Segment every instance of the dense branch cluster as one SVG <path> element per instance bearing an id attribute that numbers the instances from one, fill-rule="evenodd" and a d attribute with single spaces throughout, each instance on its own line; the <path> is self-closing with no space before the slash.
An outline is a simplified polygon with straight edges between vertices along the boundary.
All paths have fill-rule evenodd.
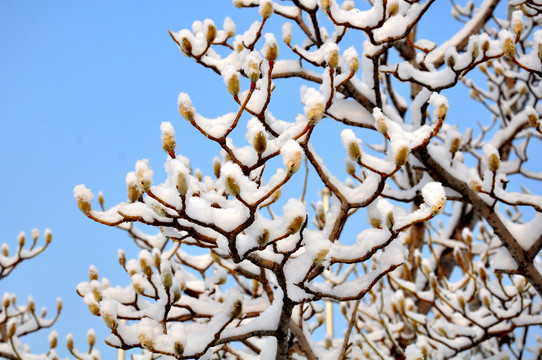
<path id="1" fill-rule="evenodd" d="M 147 160 L 140 160 L 126 177 L 128 200 L 105 210 L 100 196 L 101 211 L 92 208 L 93 193 L 82 184 L 73 189 L 80 209 L 89 219 L 127 231 L 141 250 L 137 259 L 130 259 L 120 250 L 117 261 L 130 278 L 129 286 L 112 286 L 91 266 L 88 280 L 76 289 L 94 315 L 100 316 L 112 333 L 105 342 L 118 349 L 143 349 L 137 359 L 169 358 L 356 359 L 491 358 L 541 356 L 542 342 L 530 329 L 542 326 L 542 265 L 539 253 L 542 246 L 542 196 L 538 195 L 542 173 L 534 153 L 541 143 L 542 50 L 541 7 L 536 1 L 509 0 L 505 19 L 497 13 L 498 0 L 486 0 L 461 6 L 452 2 L 452 14 L 464 27 L 440 46 L 418 33 L 418 24 L 437 1 L 373 0 L 357 7 L 353 1 L 315 0 L 235 0 L 239 8 L 258 7 L 259 19 L 237 36 L 235 23 L 227 17 L 221 30 L 212 20 L 196 21 L 190 30 L 169 33 L 184 55 L 222 76 L 236 110 L 216 118 L 205 118 L 206 109 L 196 109 L 187 93 L 178 96 L 179 113 L 206 139 L 221 146 L 221 156 L 214 159 L 212 176 L 193 169 L 190 161 L 177 152 L 174 125 L 162 122 L 161 128 L 167 178 L 162 184 L 153 185 L 153 172 Z M 328 150 L 311 141 L 312 134 L 324 117 L 342 124 L 341 140 L 346 152 L 346 180 L 331 172 L 319 152 Z M 450 105 L 442 91 L 462 83 L 489 112 L 477 116 L 479 127 L 474 129 L 447 115 Z M 273 94 L 289 81 L 281 78 L 299 78 L 307 82 L 299 89 L 303 113 L 281 121 L 272 114 Z M 305 203 L 305 196 L 280 199 L 292 178 L 305 176 L 304 182 L 320 182 L 323 189 L 311 210 Z M 342 332 L 322 336 L 327 303 L 340 303 Z M 366 213 L 367 225 L 357 223 L 356 235 L 344 230 L 346 222 L 358 211 Z M 281 45 L 267 28 L 276 17 L 284 22 Z M 245 123 L 247 146 L 234 146 L 233 133 L 240 130 Z M 157 235 L 146 234 L 136 227 L 136 222 L 157 228 Z M 534 189 L 521 188 L 524 179 L 534 180 Z M 397 89 L 400 82 L 409 83 L 408 94 Z M 468 78 L 484 76 L 486 83 Z"/>

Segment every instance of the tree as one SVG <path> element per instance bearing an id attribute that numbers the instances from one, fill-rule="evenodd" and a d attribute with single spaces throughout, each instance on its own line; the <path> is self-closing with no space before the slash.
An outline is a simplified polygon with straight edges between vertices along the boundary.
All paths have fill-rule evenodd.
<path id="1" fill-rule="evenodd" d="M 179 113 L 204 137 L 220 146 L 222 155 L 213 161 L 214 176 L 204 176 L 176 151 L 175 131 L 171 123 L 160 124 L 167 179 L 153 187 L 153 172 L 147 160 L 140 160 L 126 178 L 128 201 L 106 209 L 92 210 L 93 193 L 82 184 L 73 190 L 81 211 L 92 220 L 127 231 L 141 250 L 137 259 L 127 260 L 122 249 L 118 255 L 119 264 L 130 278 L 130 285 L 113 287 L 91 267 L 88 280 L 76 288 L 93 314 L 101 317 L 112 333 L 105 342 L 119 349 L 143 348 L 142 358 L 278 358 L 469 358 L 541 357 L 542 343 L 535 330 L 542 324 L 541 301 L 542 196 L 537 195 L 542 177 L 534 152 L 540 145 L 542 32 L 539 28 L 542 7 L 535 1 L 508 1 L 505 14 L 497 10 L 498 0 L 486 0 L 461 6 L 452 1 L 452 15 L 464 25 L 453 37 L 438 46 L 418 32 L 418 24 L 437 1 L 375 0 L 356 8 L 353 1 L 307 1 L 235 0 L 239 8 L 259 7 L 259 19 L 239 35 L 230 17 L 219 30 L 211 19 L 194 22 L 192 29 L 169 33 L 184 55 L 220 75 L 238 110 L 211 120 L 194 107 L 188 94 L 178 95 Z M 324 117 L 344 125 L 341 138 L 346 154 L 346 180 L 329 171 L 311 138 Z M 447 119 L 449 101 L 442 93 L 447 89 L 464 85 L 488 113 L 479 115 L 479 128 L 464 128 L 459 119 Z M 303 113 L 283 121 L 272 115 L 273 93 L 287 86 L 284 77 L 304 80 L 300 90 Z M 340 334 L 321 335 L 327 303 L 339 303 L 345 326 Z M 292 194 L 285 189 L 299 177 L 304 185 L 319 181 L 324 189 L 311 209 L 305 202 L 305 192 Z M 283 21 L 282 46 L 267 28 L 272 16 Z M 233 137 L 245 122 L 247 146 L 235 147 Z M 136 222 L 158 229 L 153 236 L 135 226 Z M 344 230 L 346 223 L 355 221 L 356 236 Z M 365 41 L 359 47 L 348 45 L 361 37 Z M 356 220 L 360 214 L 367 217 L 367 226 Z M 401 82 L 410 85 L 406 91 L 399 91 Z M 281 200 L 282 189 L 289 199 Z"/>
<path id="2" fill-rule="evenodd" d="M 46 319 L 47 309 L 38 311 L 34 300 L 30 295 L 26 304 L 22 305 L 17 304 L 17 295 L 5 292 L 2 297 L 2 305 L 0 309 L 0 357 L 7 359 L 34 359 L 39 357 L 32 354 L 28 346 L 23 343 L 20 338 L 24 336 L 52 326 L 57 320 L 62 308 L 62 300 L 58 298 L 56 308 L 57 312 L 54 318 Z M 35 229 L 31 233 L 32 241 L 29 247 L 26 241 L 26 236 L 24 232 L 19 233 L 16 252 L 11 255 L 8 243 L 3 243 L 1 247 L 0 264 L 0 279 L 7 277 L 19 265 L 24 261 L 33 258 L 43 252 L 49 245 L 52 239 L 52 232 L 48 229 L 44 232 L 45 244 L 38 247 L 39 231 Z M 49 335 L 50 350 L 39 358 L 54 359 L 57 355 L 55 349 L 57 345 L 57 333 L 53 330 Z"/>

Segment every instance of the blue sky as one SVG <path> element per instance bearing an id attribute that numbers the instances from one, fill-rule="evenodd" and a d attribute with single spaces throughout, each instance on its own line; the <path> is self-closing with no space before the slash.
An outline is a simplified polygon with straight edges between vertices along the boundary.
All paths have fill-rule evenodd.
<path id="1" fill-rule="evenodd" d="M 178 115 L 176 101 L 179 91 L 189 93 L 196 107 L 209 117 L 238 109 L 226 92 L 221 78 L 197 65 L 181 54 L 166 31 L 190 28 L 192 21 L 212 18 L 220 29 L 226 15 L 232 16 L 239 32 L 245 30 L 258 12 L 254 10 L 238 10 L 228 1 L 166 1 L 157 3 L 144 1 L 1 1 L 0 7 L 0 192 L 2 199 L 0 210 L 0 242 L 6 242 L 15 250 L 18 232 L 50 228 L 53 232 L 53 243 L 45 253 L 23 264 L 1 283 L 0 292 L 16 293 L 21 304 L 31 293 L 39 307 L 45 306 L 54 314 L 56 297 L 61 297 L 65 304 L 62 316 L 55 327 L 60 334 L 62 355 L 65 335 L 72 331 L 81 350 L 86 346 L 84 335 L 90 326 L 98 331 L 98 344 L 104 358 L 111 358 L 113 353 L 103 344 L 104 324 L 92 315 L 74 290 L 78 282 L 86 280 L 89 265 L 93 264 L 114 284 L 126 284 L 128 279 L 116 264 L 117 248 L 125 248 L 133 256 L 138 252 L 123 232 L 94 223 L 79 212 L 71 191 L 76 184 L 84 183 L 96 193 L 103 190 L 107 207 L 126 199 L 125 177 L 138 159 L 149 158 L 156 175 L 155 183 L 161 181 L 164 154 L 161 147 L 159 126 L 162 121 L 171 121 L 177 130 L 178 152 L 190 158 L 193 165 L 208 173 L 218 148 L 206 142 Z M 331 159 L 332 167 L 343 170 L 344 151 L 340 145 L 339 129 L 324 121 L 318 137 L 337 146 L 322 156 Z M 298 103 L 297 86 L 279 96 L 271 109 L 280 117 L 292 119 L 303 109 Z M 47 351 L 46 332 L 26 339 L 36 352 Z M 318 187 L 308 189 L 313 201 Z"/>

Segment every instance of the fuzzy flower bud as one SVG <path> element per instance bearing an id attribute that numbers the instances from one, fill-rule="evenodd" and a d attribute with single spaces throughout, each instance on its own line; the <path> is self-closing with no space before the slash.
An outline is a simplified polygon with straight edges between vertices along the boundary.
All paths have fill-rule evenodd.
<path id="1" fill-rule="evenodd" d="M 264 229 L 257 239 L 257 242 L 259 246 L 263 246 L 268 242 L 270 234 L 268 229 Z"/>
<path id="2" fill-rule="evenodd" d="M 172 272 L 171 267 L 169 264 L 165 263 L 161 265 L 161 281 L 165 289 L 170 289 L 173 283 L 172 280 L 173 275 Z"/>
<path id="3" fill-rule="evenodd" d="M 273 11 L 273 5 L 271 0 L 261 0 L 259 6 L 259 14 L 265 19 L 267 19 L 272 15 Z"/>
<path id="4" fill-rule="evenodd" d="M 153 273 L 151 265 L 151 260 L 150 253 L 146 250 L 142 250 L 139 254 L 138 258 L 139 258 L 140 265 L 143 273 L 148 276 L 153 274 L 151 273 Z"/>
<path id="5" fill-rule="evenodd" d="M 285 44 L 289 45 L 291 44 L 292 36 L 292 23 L 286 22 L 288 23 L 284 23 L 282 27 L 282 38 Z"/>
<path id="6" fill-rule="evenodd" d="M 422 188 L 422 196 L 425 203 L 431 208 L 433 216 L 439 214 L 443 211 L 445 205 L 446 199 L 445 191 L 441 183 L 435 182 L 431 182 L 427 184 Z"/>
<path id="7" fill-rule="evenodd" d="M 165 152 L 169 154 L 174 153 L 176 145 L 175 132 L 174 128 L 170 122 L 162 122 L 160 126 L 161 134 L 161 139 L 163 148 Z"/>
<path id="8" fill-rule="evenodd" d="M 72 334 L 68 334 L 66 338 L 66 346 L 67 348 L 70 352 L 73 351 L 74 347 L 74 341 L 73 336 Z"/>
<path id="9" fill-rule="evenodd" d="M 278 57 L 279 50 L 277 42 L 275 37 L 273 33 L 266 33 L 265 35 L 265 39 L 266 41 L 264 46 L 262 50 L 262 53 L 266 59 L 266 60 L 271 61 L 275 61 Z"/>
<path id="10" fill-rule="evenodd" d="M 190 97 L 185 93 L 181 92 L 178 97 L 178 105 L 179 111 L 184 118 L 189 121 L 192 122 L 194 121 L 194 117 L 196 112 L 193 106 L 192 105 Z"/>
<path id="11" fill-rule="evenodd" d="M 527 106 L 526 109 L 525 108 L 527 114 L 530 126 L 535 128 L 538 127 L 539 121 L 538 116 L 535 110 L 532 106 Z"/>
<path id="12" fill-rule="evenodd" d="M 87 342 L 90 348 L 91 348 L 95 345 L 96 337 L 95 331 L 93 329 L 89 329 L 87 332 Z"/>
<path id="13" fill-rule="evenodd" d="M 223 79 L 229 93 L 233 96 L 237 96 L 240 90 L 240 83 L 239 74 L 233 65 L 229 64 L 229 65 L 225 66 L 222 72 Z"/>
<path id="14" fill-rule="evenodd" d="M 395 16 L 399 11 L 399 5 L 397 1 L 398 0 L 392 0 L 388 2 L 388 9 L 387 9 L 389 17 Z"/>
<path id="15" fill-rule="evenodd" d="M 82 184 L 76 186 L 73 191 L 74 196 L 77 201 L 79 209 L 86 215 L 90 214 L 91 208 L 91 202 L 94 196 L 91 191 Z"/>
<path id="16" fill-rule="evenodd" d="M 53 349 L 57 347 L 58 341 L 58 333 L 54 330 L 49 334 L 48 338 L 49 344 L 50 349 Z"/>
<path id="17" fill-rule="evenodd" d="M 118 326 L 118 324 L 116 312 L 116 304 L 111 301 L 103 301 L 100 310 L 102 319 L 106 325 L 108 327 L 112 330 L 115 330 Z"/>
<path id="18" fill-rule="evenodd" d="M 18 236 L 18 245 L 20 248 L 24 247 L 25 243 L 25 239 L 26 237 L 25 233 L 21 231 Z"/>
<path id="19" fill-rule="evenodd" d="M 255 149 L 257 153 L 261 155 L 266 150 L 267 146 L 267 138 L 264 133 L 263 131 L 258 131 L 254 137 L 253 143 L 254 149 Z"/>
<path id="20" fill-rule="evenodd" d="M 209 19 L 205 19 L 207 20 L 204 20 L 204 32 L 206 39 L 207 43 L 212 43 L 215 39 L 217 34 L 217 30 L 215 25 L 213 21 Z"/>
<path id="21" fill-rule="evenodd" d="M 394 156 L 394 158 L 396 166 L 400 167 L 406 164 L 407 161 L 410 153 L 410 148 L 409 148 L 407 143 L 402 141 L 396 141 L 391 144 L 393 150 Z"/>
<path id="22" fill-rule="evenodd" d="M 302 150 L 300 146 L 296 141 L 292 140 L 288 140 L 281 148 L 281 154 L 283 158 L 283 162 L 286 167 L 287 171 L 292 174 L 298 171 L 301 163 L 302 157 Z"/>
<path id="23" fill-rule="evenodd" d="M 488 158 L 488 167 L 490 171 L 495 172 L 499 169 L 500 165 L 500 159 L 499 154 L 497 150 L 494 146 L 490 144 L 486 144 L 483 148 L 484 152 Z"/>
<path id="24" fill-rule="evenodd" d="M 449 151 L 453 154 L 455 155 L 456 152 L 459 151 L 460 147 L 460 138 L 458 137 L 454 137 L 450 145 Z"/>
<path id="25" fill-rule="evenodd" d="M 153 171 L 150 167 L 148 158 L 143 160 L 138 160 L 135 165 L 137 178 L 140 186 L 143 191 L 147 191 L 151 188 L 152 182 Z"/>
<path id="26" fill-rule="evenodd" d="M 359 69 L 359 57 L 357 52 L 356 49 L 352 46 L 344 51 L 343 55 L 347 62 L 349 67 L 350 72 L 354 73 L 358 71 Z"/>
<path id="27" fill-rule="evenodd" d="M 89 279 L 90 281 L 94 280 L 98 280 L 98 272 L 97 268 L 93 265 L 92 264 L 89 268 L 88 273 Z"/>
<path id="28" fill-rule="evenodd" d="M 518 36 L 520 36 L 523 32 L 525 28 L 524 22 L 523 19 L 523 13 L 521 10 L 517 10 L 512 13 L 511 26 L 512 29 L 514 33 Z"/>
<path id="29" fill-rule="evenodd" d="M 330 43 L 326 46 L 325 51 L 325 60 L 329 67 L 334 68 L 338 66 L 339 60 L 339 52 L 338 54 L 339 49 L 337 45 L 334 43 Z"/>
<path id="30" fill-rule="evenodd" d="M 361 140 L 355 136 L 354 132 L 350 129 L 346 129 L 341 132 L 341 140 L 343 145 L 346 149 L 349 157 L 352 161 L 357 162 L 361 160 L 362 154 L 360 147 L 361 143 Z"/>
<path id="31" fill-rule="evenodd" d="M 226 188 L 229 194 L 230 194 L 235 197 L 238 197 L 240 193 L 240 187 L 238 183 L 235 178 L 235 177 L 228 175 L 230 176 L 226 176 L 225 181 Z"/>
<path id="32" fill-rule="evenodd" d="M 234 36 L 235 34 L 235 28 L 236 28 L 235 24 L 232 19 L 228 16 L 227 16 L 224 21 L 223 26 L 224 31 L 225 31 L 228 38 L 230 38 Z"/>
<path id="33" fill-rule="evenodd" d="M 331 6 L 331 1 L 333 0 L 320 0 L 320 6 L 322 10 L 328 12 Z"/>
<path id="34" fill-rule="evenodd" d="M 244 65 L 244 69 L 245 73 L 252 83 L 256 82 L 259 79 L 260 75 L 260 64 L 262 61 L 261 57 L 257 52 L 253 51 L 247 57 L 246 61 Z"/>
<path id="35" fill-rule="evenodd" d="M 118 251 L 117 259 L 120 265 L 124 267 L 126 264 L 126 256 L 124 250 L 120 249 Z"/>
<path id="36" fill-rule="evenodd" d="M 183 355 L 184 351 L 184 346 L 182 342 L 178 341 L 174 343 L 174 351 L 175 355 L 179 356 L 180 357 Z"/>
<path id="37" fill-rule="evenodd" d="M 177 182 L 176 187 L 178 191 L 179 195 L 186 195 L 186 194 L 188 190 L 188 181 L 186 176 L 184 172 L 180 171 L 179 171 L 177 175 Z"/>
<path id="38" fill-rule="evenodd" d="M 516 53 L 516 47 L 515 43 L 514 36 L 510 31 L 504 30 L 499 31 L 499 35 L 501 47 L 505 55 L 511 58 L 514 58 Z"/>
<path id="39" fill-rule="evenodd" d="M 288 234 L 292 235 L 298 233 L 301 228 L 304 222 L 305 218 L 302 216 L 296 216 L 290 223 L 288 226 L 287 230 Z"/>
<path id="40" fill-rule="evenodd" d="M 137 177 L 135 172 L 129 172 L 126 177 L 127 192 L 129 201 L 132 203 L 136 201 L 140 198 L 141 194 L 140 188 L 138 183 L 137 181 Z"/>
<path id="41" fill-rule="evenodd" d="M 233 304 L 232 308 L 229 315 L 230 315 L 231 318 L 237 319 L 241 317 L 242 313 L 243 305 L 241 300 L 237 299 Z"/>

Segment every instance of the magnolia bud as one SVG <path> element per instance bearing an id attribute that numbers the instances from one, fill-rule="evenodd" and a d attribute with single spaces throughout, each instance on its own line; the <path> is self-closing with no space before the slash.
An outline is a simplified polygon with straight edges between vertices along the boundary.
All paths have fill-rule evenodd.
<path id="1" fill-rule="evenodd" d="M 381 219 L 374 217 L 370 219 L 370 224 L 375 228 L 380 228 L 382 223 L 381 220 Z"/>
<path id="2" fill-rule="evenodd" d="M 259 9 L 259 13 L 264 19 L 268 19 L 272 14 L 273 12 L 273 5 L 271 0 L 262 0 L 264 1 L 260 1 Z"/>
<path id="3" fill-rule="evenodd" d="M 313 261 L 313 264 L 317 266 L 321 264 L 325 259 L 329 251 L 329 249 L 321 249 L 316 255 Z"/>
<path id="4" fill-rule="evenodd" d="M 357 72 L 359 68 L 359 58 L 357 57 L 352 57 L 349 62 L 349 70 L 353 73 Z"/>
<path id="5" fill-rule="evenodd" d="M 237 96 L 240 90 L 240 83 L 239 74 L 233 65 L 227 65 L 222 71 L 223 79 L 229 93 L 233 96 Z"/>
<path id="6" fill-rule="evenodd" d="M 142 160 L 138 160 L 135 165 L 136 169 L 136 173 L 139 184 L 141 188 L 145 192 L 149 190 L 152 184 L 152 180 L 153 172 L 149 165 L 149 161 L 146 159 Z"/>
<path id="7" fill-rule="evenodd" d="M 18 239 L 18 245 L 20 248 L 24 247 L 25 241 L 25 233 L 21 231 L 19 234 Z"/>
<path id="8" fill-rule="evenodd" d="M 58 341 L 58 336 L 57 332 L 53 330 L 49 335 L 48 337 L 50 349 L 53 349 L 57 347 Z"/>
<path id="9" fill-rule="evenodd" d="M 63 308 L 63 303 L 61 298 L 57 298 L 56 305 L 57 312 L 61 312 L 62 308 Z"/>
<path id="10" fill-rule="evenodd" d="M 458 303 L 461 308 L 461 309 L 465 309 L 466 303 L 465 297 L 464 297 L 462 293 L 459 293 L 457 296 Z"/>
<path id="11" fill-rule="evenodd" d="M 96 337 L 95 332 L 93 329 L 89 329 L 87 332 L 87 342 L 90 348 L 91 348 L 95 345 Z"/>
<path id="12" fill-rule="evenodd" d="M 165 152 L 169 154 L 174 153 L 176 145 L 175 132 L 174 128 L 170 122 L 162 122 L 160 126 L 161 134 L 161 139 L 163 148 Z"/>
<path id="13" fill-rule="evenodd" d="M 255 149 L 257 153 L 261 155 L 266 150 L 267 144 L 267 139 L 263 131 L 258 131 L 254 137 L 253 143 L 254 149 Z"/>
<path id="14" fill-rule="evenodd" d="M 387 133 L 388 129 L 388 128 L 386 124 L 385 120 L 383 117 L 379 117 L 377 120 L 377 129 L 380 133 L 385 134 Z"/>
<path id="15" fill-rule="evenodd" d="M 244 68 L 245 73 L 252 83 L 254 83 L 259 79 L 260 75 L 260 65 L 261 59 L 258 53 L 254 51 L 248 55 L 247 58 Z"/>
<path id="16" fill-rule="evenodd" d="M 320 121 L 323 116 L 324 110 L 324 104 L 320 102 L 316 102 L 312 104 L 310 105 L 312 105 L 308 110 L 307 114 L 309 121 L 309 125 L 314 125 Z"/>
<path id="17" fill-rule="evenodd" d="M 3 243 L 1 248 L 2 254 L 3 256 L 8 257 L 9 255 L 9 246 L 7 244 Z"/>
<path id="18" fill-rule="evenodd" d="M 73 351 L 74 347 L 74 343 L 73 336 L 72 334 L 68 334 L 66 338 L 66 346 L 67 348 L 70 352 Z"/>
<path id="19" fill-rule="evenodd" d="M 187 54 L 187 56 L 192 54 L 192 45 L 190 39 L 187 37 L 182 37 L 181 42 L 181 49 L 186 56 Z"/>
<path id="20" fill-rule="evenodd" d="M 325 55 L 325 60 L 329 67 L 334 68 L 338 66 L 339 60 L 338 47 L 335 43 L 330 43 L 327 47 Z"/>
<path id="21" fill-rule="evenodd" d="M 149 252 L 145 250 L 144 250 L 140 252 L 139 257 L 139 262 L 143 273 L 148 276 L 152 275 L 153 271 L 152 270 L 150 256 Z"/>
<path id="22" fill-rule="evenodd" d="M 292 157 L 288 163 L 287 165 L 287 169 L 289 173 L 296 173 L 298 170 L 300 166 L 301 162 L 301 154 L 300 152 L 296 152 Z"/>
<path id="23" fill-rule="evenodd" d="M 348 154 L 351 160 L 355 161 L 356 162 L 360 161 L 362 156 L 361 153 L 359 146 L 360 145 L 356 142 L 350 142 L 348 145 Z"/>
<path id="24" fill-rule="evenodd" d="M 292 235 L 293 234 L 297 233 L 301 228 L 304 222 L 305 218 L 302 216 L 296 216 L 289 225 L 287 229 L 288 234 Z"/>
<path id="25" fill-rule="evenodd" d="M 235 34 L 235 24 L 231 18 L 230 17 L 226 17 L 223 24 L 223 27 L 226 33 L 227 38 L 230 38 L 234 36 Z"/>
<path id="26" fill-rule="evenodd" d="M 15 322 L 12 322 L 9 327 L 8 334 L 8 335 L 10 338 L 14 336 L 16 332 L 17 326 Z"/>
<path id="27" fill-rule="evenodd" d="M 397 1 L 390 1 L 388 4 L 388 13 L 389 17 L 395 16 L 398 13 L 399 9 L 399 5 Z"/>
<path id="28" fill-rule="evenodd" d="M 331 6 L 331 0 L 321 0 L 321 4 L 320 6 L 323 11 L 329 11 L 329 10 Z"/>
<path id="29" fill-rule="evenodd" d="M 129 172 L 126 177 L 127 191 L 128 200 L 132 203 L 136 201 L 140 198 L 141 194 L 140 188 L 137 179 L 135 172 Z"/>
<path id="30" fill-rule="evenodd" d="M 168 289 L 171 288 L 172 284 L 173 284 L 172 279 L 172 275 L 171 268 L 168 264 L 164 264 L 162 268 L 161 276 L 161 280 L 164 287 L 164 288 Z"/>
<path id="31" fill-rule="evenodd" d="M 88 305 L 90 312 L 94 315 L 98 315 L 100 310 L 97 304 L 96 303 L 92 303 Z"/>
<path id="32" fill-rule="evenodd" d="M 179 171 L 177 175 L 177 183 L 176 187 L 180 195 L 186 195 L 186 194 L 188 190 L 188 182 L 185 174 L 181 171 Z"/>
<path id="33" fill-rule="evenodd" d="M 88 273 L 89 279 L 90 281 L 94 280 L 98 280 L 98 272 L 97 268 L 93 265 L 92 264 L 89 268 Z"/>
<path id="34" fill-rule="evenodd" d="M 262 233 L 258 236 L 257 241 L 258 245 L 260 246 L 264 246 L 268 242 L 270 234 L 268 229 L 264 229 Z"/>
<path id="35" fill-rule="evenodd" d="M 205 31 L 206 39 L 207 43 L 212 43 L 215 39 L 217 34 L 217 30 L 212 20 L 206 19 L 204 23 L 205 27 Z"/>
<path id="36" fill-rule="evenodd" d="M 495 172 L 499 169 L 500 165 L 500 160 L 497 154 L 494 153 L 490 155 L 489 160 L 489 170 L 493 172 Z"/>
<path id="37" fill-rule="evenodd" d="M 226 190 L 227 188 L 228 193 L 235 197 L 238 197 L 240 193 L 240 187 L 235 178 L 231 176 L 227 176 L 225 180 Z"/>
<path id="38" fill-rule="evenodd" d="M 153 347 L 153 342 L 151 337 L 147 333 L 142 331 L 138 336 L 138 340 L 139 340 L 142 347 L 148 349 L 152 349 Z"/>
<path id="39" fill-rule="evenodd" d="M 126 264 L 126 258 L 124 250 L 120 249 L 118 251 L 118 256 L 117 258 L 120 265 L 124 267 Z"/>
<path id="40" fill-rule="evenodd" d="M 230 313 L 230 317 L 236 319 L 240 318 L 242 314 L 243 306 L 243 305 L 241 300 L 235 300 Z"/>
<path id="41" fill-rule="evenodd" d="M 286 22 L 288 23 L 284 23 L 282 27 L 282 38 L 285 44 L 290 45 L 292 38 L 292 23 Z"/>
<path id="42" fill-rule="evenodd" d="M 179 341 L 178 341 L 174 343 L 174 351 L 175 355 L 179 356 L 180 357 L 183 355 L 184 351 L 184 345 Z"/>
<path id="43" fill-rule="evenodd" d="M 438 119 L 442 121 L 445 120 L 447 114 L 448 108 L 448 106 L 447 105 L 443 103 L 444 104 L 440 104 L 435 114 Z"/>
<path id="44" fill-rule="evenodd" d="M 104 196 L 102 191 L 99 191 L 97 198 L 99 204 L 103 209 L 104 205 Z"/>
<path id="45" fill-rule="evenodd" d="M 180 93 L 178 99 L 178 101 L 179 111 L 184 118 L 189 121 L 192 122 L 194 121 L 195 111 L 194 107 L 192 105 L 190 97 L 186 94 L 184 93 Z"/>
<path id="46" fill-rule="evenodd" d="M 523 32 L 525 27 L 523 20 L 523 14 L 521 10 L 517 10 L 512 13 L 511 27 L 516 36 L 520 36 Z"/>
<path id="47" fill-rule="evenodd" d="M 91 208 L 91 203 L 92 199 L 94 196 L 91 191 L 82 184 L 76 186 L 73 191 L 75 197 L 77 201 L 79 209 L 86 215 L 90 214 Z"/>
<path id="48" fill-rule="evenodd" d="M 455 153 L 459 150 L 460 146 L 460 138 L 458 137 L 454 137 L 452 141 L 449 149 L 451 153 L 455 155 Z"/>
<path id="49" fill-rule="evenodd" d="M 346 161 L 345 167 L 346 165 L 346 171 L 350 176 L 354 176 L 356 172 L 355 163 L 354 163 L 350 161 Z"/>
<path id="50" fill-rule="evenodd" d="M 453 69 L 456 63 L 456 60 L 454 55 L 449 55 L 451 56 L 448 56 L 446 63 L 448 67 L 449 67 Z"/>
<path id="51" fill-rule="evenodd" d="M 398 167 L 405 165 L 408 159 L 410 151 L 409 147 L 405 144 L 401 144 L 395 147 L 394 148 L 395 158 L 395 162 Z"/>

